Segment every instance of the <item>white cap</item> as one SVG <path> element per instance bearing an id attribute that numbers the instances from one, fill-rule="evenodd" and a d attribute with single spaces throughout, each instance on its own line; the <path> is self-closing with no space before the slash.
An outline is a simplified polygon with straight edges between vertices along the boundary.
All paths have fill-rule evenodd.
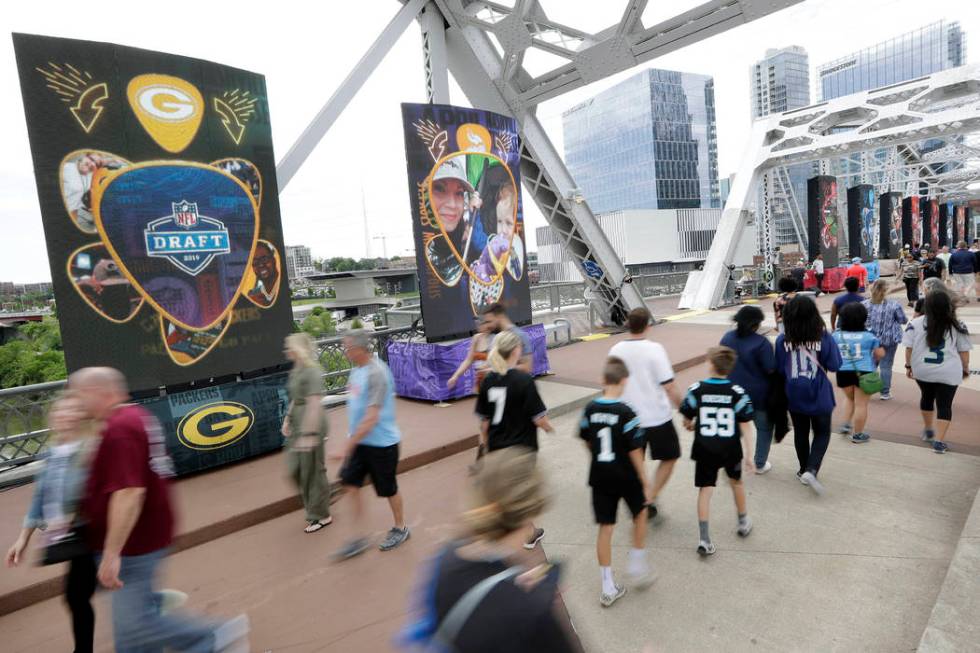
<path id="1" fill-rule="evenodd" d="M 437 181 L 443 179 L 454 179 L 461 182 L 468 192 L 474 192 L 474 188 L 470 183 L 466 175 L 464 160 L 464 156 L 454 156 L 443 161 L 436 170 L 433 176 L 433 181 Z"/>

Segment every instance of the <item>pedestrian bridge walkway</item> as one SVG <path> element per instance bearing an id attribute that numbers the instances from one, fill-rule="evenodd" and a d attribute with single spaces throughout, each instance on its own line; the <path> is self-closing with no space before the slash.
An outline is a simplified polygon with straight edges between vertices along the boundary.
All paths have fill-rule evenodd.
<path id="1" fill-rule="evenodd" d="M 551 479 L 556 501 L 545 519 L 544 554 L 566 563 L 564 602 L 587 651 L 828 650 L 914 650 L 931 614 L 948 568 L 980 573 L 973 562 L 950 566 L 980 481 L 980 399 L 976 390 L 962 388 L 954 406 L 954 423 L 948 438 L 954 453 L 938 457 L 920 443 L 916 385 L 896 374 L 893 402 L 872 401 L 870 444 L 857 446 L 835 436 L 821 475 L 829 490 L 818 500 L 794 479 L 795 457 L 790 440 L 773 447 L 774 470 L 768 476 L 748 478 L 749 504 L 757 529 L 744 542 L 735 537 L 730 496 L 722 486 L 714 497 L 712 530 L 719 552 L 704 562 L 693 552 L 697 533 L 691 462 L 683 459 L 661 499 L 665 518 L 653 528 L 649 547 L 662 577 L 646 595 L 630 595 L 607 611 L 598 607 L 593 525 L 585 485 L 587 454 L 571 434 L 579 405 L 597 390 L 600 363 L 619 335 L 553 350 L 545 401 L 559 415 L 557 436 L 542 436 L 541 463 Z M 400 476 L 413 538 L 391 554 L 373 551 L 343 565 L 330 563 L 329 555 L 347 536 L 343 505 L 334 525 L 315 535 L 302 534 L 302 514 L 282 474 L 282 461 L 275 455 L 178 482 L 182 550 L 171 557 L 166 584 L 191 593 L 190 609 L 223 616 L 247 611 L 253 624 L 253 651 L 393 651 L 392 636 L 405 621 L 418 566 L 446 539 L 457 533 L 456 516 L 476 433 L 471 398 L 442 408 L 418 402 L 398 401 L 408 464 Z M 0 625 L 4 651 L 62 651 L 71 648 L 67 616 L 57 597 L 57 568 L 0 570 Z M 703 352 L 720 338 L 732 315 L 732 309 L 687 317 L 656 327 L 652 336 L 666 345 L 683 386 L 703 376 Z M 30 487 L 0 493 L 0 537 L 11 542 L 22 517 Z M 107 601 L 98 598 L 98 649 L 109 651 Z M 372 526 L 380 536 L 390 519 L 384 502 L 370 501 Z M 624 522 L 617 533 L 617 565 L 629 530 Z M 340 408 L 333 417 L 334 435 L 344 433 L 345 414 Z"/>

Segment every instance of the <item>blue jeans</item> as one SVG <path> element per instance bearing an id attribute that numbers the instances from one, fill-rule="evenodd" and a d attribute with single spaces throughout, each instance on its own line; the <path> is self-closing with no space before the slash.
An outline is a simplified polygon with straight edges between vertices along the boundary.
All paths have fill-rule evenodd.
<path id="1" fill-rule="evenodd" d="M 885 347 L 885 354 L 879 362 L 880 374 L 883 383 L 882 394 L 889 394 L 891 385 L 893 366 L 898 344 L 896 343 Z"/>
<path id="2" fill-rule="evenodd" d="M 160 615 L 159 602 L 154 587 L 160 564 L 168 551 L 161 550 L 147 554 L 136 556 L 125 556 L 121 557 L 120 578 L 124 587 L 112 592 L 112 615 L 115 649 L 116 653 L 162 653 L 164 648 L 193 653 L 211 653 L 214 649 L 214 625 L 174 614 Z"/>
<path id="3" fill-rule="evenodd" d="M 767 462 L 773 436 L 773 426 L 769 419 L 766 410 L 756 409 L 753 414 L 753 419 L 756 430 L 756 438 L 754 463 L 757 468 L 761 468 Z"/>

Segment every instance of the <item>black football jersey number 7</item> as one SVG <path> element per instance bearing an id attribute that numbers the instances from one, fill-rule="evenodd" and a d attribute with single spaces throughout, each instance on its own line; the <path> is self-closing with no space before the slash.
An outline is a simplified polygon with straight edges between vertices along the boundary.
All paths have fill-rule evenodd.
<path id="1" fill-rule="evenodd" d="M 477 414 L 488 421 L 488 447 L 491 451 L 517 445 L 525 446 L 537 451 L 537 428 L 534 424 L 534 419 L 546 413 L 546 409 L 539 395 L 533 378 L 525 372 L 512 368 L 504 376 L 494 372 L 488 374 L 481 385 L 476 408 Z"/>

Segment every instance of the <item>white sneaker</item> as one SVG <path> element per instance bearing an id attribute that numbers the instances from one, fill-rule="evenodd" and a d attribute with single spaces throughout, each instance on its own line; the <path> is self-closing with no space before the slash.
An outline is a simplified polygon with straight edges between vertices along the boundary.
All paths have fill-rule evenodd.
<path id="1" fill-rule="evenodd" d="M 616 592 L 611 595 L 603 593 L 600 596 L 600 604 L 604 607 L 609 607 L 620 598 L 624 596 L 627 592 L 625 586 L 620 586 L 615 586 Z"/>
<path id="2" fill-rule="evenodd" d="M 630 584 L 637 590 L 644 590 L 650 587 L 656 580 L 656 576 L 651 568 L 648 565 L 644 570 L 638 571 L 630 571 L 628 574 Z"/>
<path id="3" fill-rule="evenodd" d="M 157 592 L 159 604 L 159 611 L 162 616 L 175 610 L 185 604 L 189 598 L 187 594 L 177 590 L 167 589 L 163 589 Z"/>
<path id="4" fill-rule="evenodd" d="M 715 554 L 716 549 L 715 545 L 711 542 L 706 542 L 702 540 L 699 544 L 697 548 L 697 553 L 703 557 Z"/>
<path id="5" fill-rule="evenodd" d="M 800 478 L 801 483 L 810 487 L 818 496 L 822 496 L 825 492 L 825 488 L 822 484 L 812 472 L 806 471 Z"/>
<path id="6" fill-rule="evenodd" d="M 243 614 L 226 621 L 219 625 L 214 632 L 214 650 L 224 652 L 247 653 L 248 649 L 248 643 L 247 638 L 250 628 L 248 616 Z"/>
<path id="7" fill-rule="evenodd" d="M 741 537 L 747 537 L 751 532 L 753 527 L 753 523 L 750 516 L 746 516 L 745 522 L 737 527 L 737 534 Z"/>
<path id="8" fill-rule="evenodd" d="M 755 474 L 762 475 L 768 473 L 773 467 L 770 461 L 766 461 L 762 467 L 756 467 Z"/>

